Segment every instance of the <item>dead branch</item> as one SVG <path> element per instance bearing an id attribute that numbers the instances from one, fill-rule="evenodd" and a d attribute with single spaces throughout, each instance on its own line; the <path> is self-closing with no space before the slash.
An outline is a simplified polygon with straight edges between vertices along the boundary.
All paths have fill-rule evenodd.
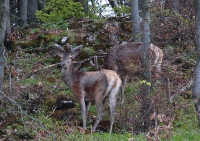
<path id="1" fill-rule="evenodd" d="M 108 20 L 120 18 L 125 18 L 131 16 L 131 14 L 127 14 L 122 16 L 116 16 L 106 18 L 108 19 Z"/>
<path id="2" fill-rule="evenodd" d="M 79 62 L 78 63 L 82 64 L 88 61 L 91 61 L 89 60 L 96 58 L 94 57 L 99 58 L 104 58 L 106 56 L 104 55 L 100 56 L 92 56 Z"/>

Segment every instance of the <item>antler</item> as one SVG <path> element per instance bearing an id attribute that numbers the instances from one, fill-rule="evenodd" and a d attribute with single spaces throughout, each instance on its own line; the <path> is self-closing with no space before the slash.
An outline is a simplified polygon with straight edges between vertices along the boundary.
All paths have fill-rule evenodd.
<path id="1" fill-rule="evenodd" d="M 53 48 L 59 51 L 64 52 L 66 51 L 59 45 L 57 44 L 54 44 Z"/>

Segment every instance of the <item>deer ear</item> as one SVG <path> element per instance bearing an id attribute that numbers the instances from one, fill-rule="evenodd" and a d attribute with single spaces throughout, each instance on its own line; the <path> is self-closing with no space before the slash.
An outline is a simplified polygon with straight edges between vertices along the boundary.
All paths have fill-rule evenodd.
<path id="1" fill-rule="evenodd" d="M 72 59 L 73 57 L 74 59 L 77 55 L 78 57 L 78 55 L 83 47 L 81 44 L 80 46 L 74 47 L 76 48 L 71 48 Z"/>

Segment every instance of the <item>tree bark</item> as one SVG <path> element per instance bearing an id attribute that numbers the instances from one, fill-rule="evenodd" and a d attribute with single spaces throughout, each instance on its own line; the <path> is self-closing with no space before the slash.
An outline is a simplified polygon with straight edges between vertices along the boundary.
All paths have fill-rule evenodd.
<path id="1" fill-rule="evenodd" d="M 195 106 L 198 122 L 198 126 L 200 129 L 200 1 L 198 0 L 194 0 L 195 10 L 195 25 L 196 41 L 196 53 L 197 51 L 196 55 L 197 55 L 195 68 L 194 75 L 193 91 L 193 98 Z"/>
<path id="2" fill-rule="evenodd" d="M 37 22 L 36 15 L 35 14 L 38 9 L 38 1 L 36 0 L 30 0 L 26 1 L 29 3 L 27 3 L 28 9 L 28 20 L 29 18 L 28 23 L 32 26 L 30 27 L 35 27 L 35 25 L 38 21 Z"/>
<path id="3" fill-rule="evenodd" d="M 84 9 L 83 13 L 84 12 L 87 16 L 88 12 L 88 0 L 82 0 L 81 3 Z"/>
<path id="4" fill-rule="evenodd" d="M 5 51 L 4 46 L 5 30 L 6 30 L 6 0 L 1 0 L 0 3 L 0 91 L 2 91 L 2 85 L 4 76 L 4 72 L 5 60 L 4 55 Z"/>
<path id="5" fill-rule="evenodd" d="M 27 24 L 27 0 L 19 0 L 19 26 L 23 29 Z"/>
<path id="6" fill-rule="evenodd" d="M 46 0 L 39 0 L 38 3 L 38 10 L 42 10 L 43 9 L 46 2 Z"/>
<path id="7" fill-rule="evenodd" d="M 10 1 L 8 0 L 6 0 L 6 33 L 9 34 L 11 33 L 11 29 L 10 18 Z"/>
<path id="8" fill-rule="evenodd" d="M 140 20 L 139 11 L 138 4 L 138 0 L 131 0 L 131 9 L 132 25 L 132 40 L 133 42 L 137 42 L 141 41 L 140 28 Z"/>
<path id="9" fill-rule="evenodd" d="M 142 20 L 143 18 L 142 25 L 142 33 L 143 51 L 143 58 L 142 62 L 143 70 L 143 80 L 146 80 L 146 82 L 142 84 L 141 88 L 142 104 L 142 110 L 143 124 L 144 122 L 143 127 L 144 130 L 148 129 L 151 125 L 150 126 L 149 114 L 151 109 L 148 109 L 152 106 L 150 106 L 151 100 L 150 102 L 147 98 L 147 96 L 150 92 L 150 85 L 147 84 L 150 82 L 151 82 L 150 62 L 150 60 L 148 54 L 148 48 L 150 44 L 150 0 L 143 0 L 142 13 Z"/>

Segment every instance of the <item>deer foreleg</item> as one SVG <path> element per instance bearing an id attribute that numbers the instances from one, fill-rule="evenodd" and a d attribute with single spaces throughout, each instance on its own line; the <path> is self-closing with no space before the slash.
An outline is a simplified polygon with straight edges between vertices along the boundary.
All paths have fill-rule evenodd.
<path id="1" fill-rule="evenodd" d="M 80 104 L 82 116 L 83 128 L 86 129 L 86 107 L 85 103 L 84 98 L 82 98 L 79 103 Z"/>

